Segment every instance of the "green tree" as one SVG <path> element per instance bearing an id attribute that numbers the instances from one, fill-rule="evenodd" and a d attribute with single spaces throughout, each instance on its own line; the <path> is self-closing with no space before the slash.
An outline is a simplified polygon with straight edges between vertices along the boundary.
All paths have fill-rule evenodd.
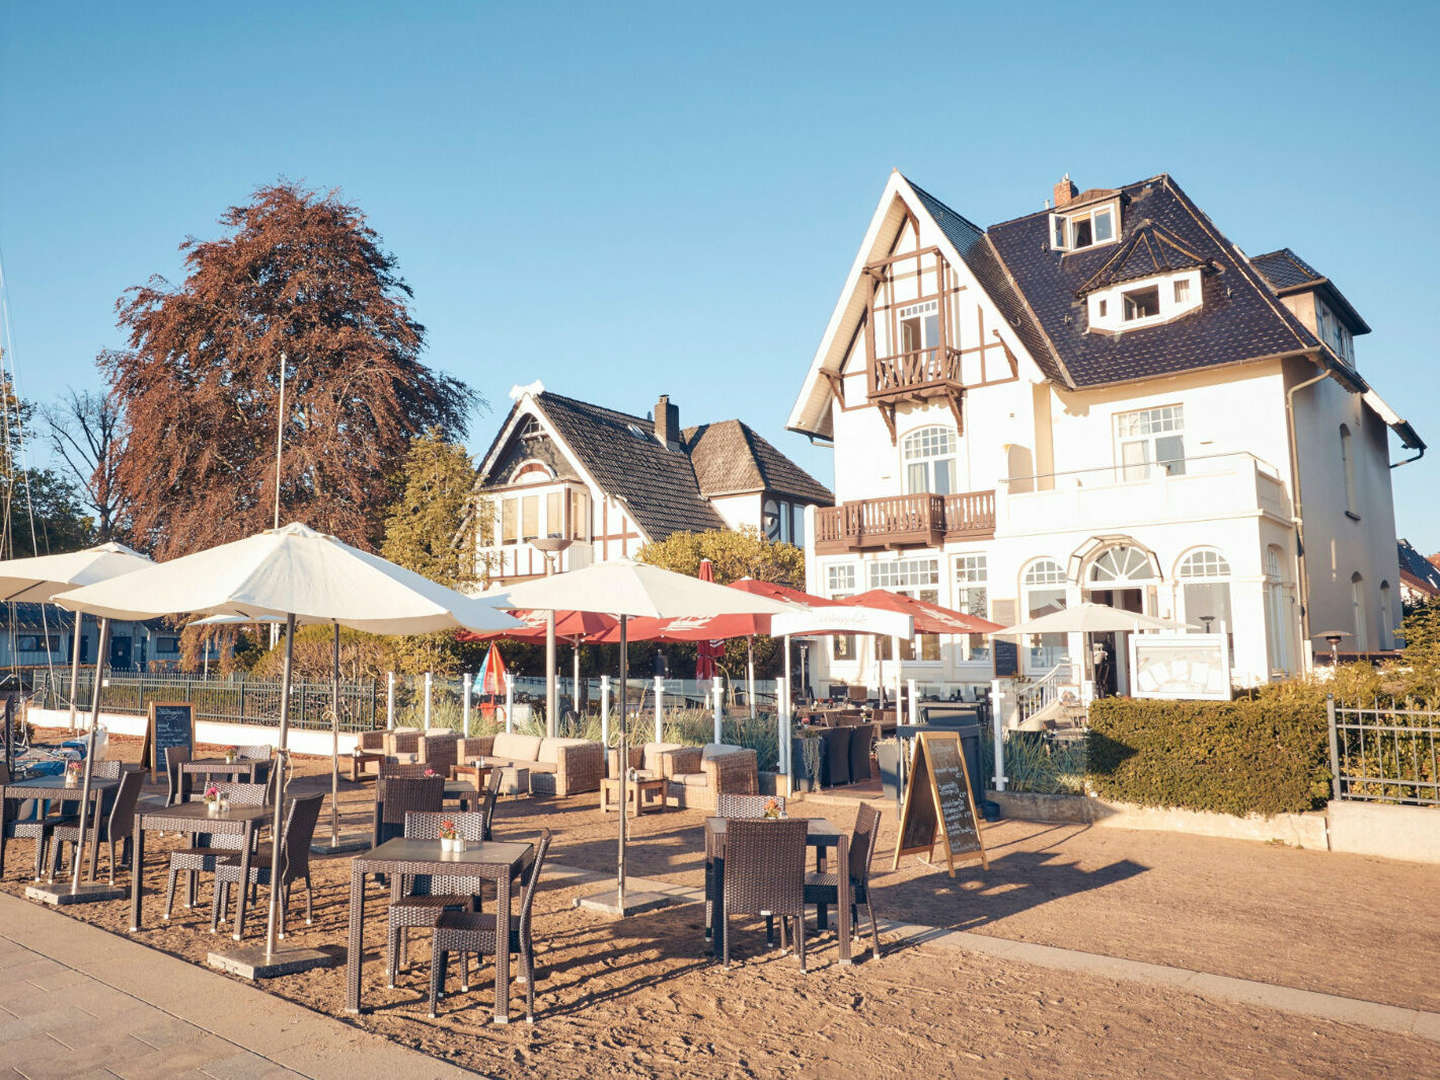
<path id="1" fill-rule="evenodd" d="M 462 588 L 476 582 L 474 536 L 459 535 L 475 474 L 468 454 L 462 446 L 447 441 L 439 430 L 433 427 L 411 442 L 398 483 L 400 490 L 385 519 L 385 537 L 380 551 L 386 558 L 449 587 Z"/>
<path id="2" fill-rule="evenodd" d="M 85 516 L 75 484 L 53 470 L 27 467 L 25 450 L 35 411 L 33 404 L 17 397 L 8 374 L 0 373 L 0 557 L 21 557 L 66 552 L 86 546 L 93 537 L 93 522 Z"/>

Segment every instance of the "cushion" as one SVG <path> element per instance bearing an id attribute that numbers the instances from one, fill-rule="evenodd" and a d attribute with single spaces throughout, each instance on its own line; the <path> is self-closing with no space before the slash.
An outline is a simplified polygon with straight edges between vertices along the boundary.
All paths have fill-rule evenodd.
<path id="1" fill-rule="evenodd" d="M 672 743 L 657 743 L 653 742 L 644 744 L 643 751 L 643 769 L 657 776 L 663 775 L 663 756 L 666 752 L 682 748 L 682 744 Z"/>
<path id="2" fill-rule="evenodd" d="M 552 762 L 536 761 L 535 760 L 519 763 L 528 768 L 531 772 L 551 774 L 557 772 L 559 764 Z"/>
<path id="3" fill-rule="evenodd" d="M 535 760 L 553 765 L 558 764 L 559 748 L 565 746 L 584 745 L 588 741 L 580 738 L 565 738 L 556 737 L 542 739 Z"/>
<path id="4" fill-rule="evenodd" d="M 500 733 L 496 735 L 492 753 L 497 757 L 528 761 L 536 760 L 542 741 L 542 737 L 521 734 L 513 733 Z"/>
<path id="5" fill-rule="evenodd" d="M 704 746 L 701 751 L 702 759 L 706 760 L 735 753 L 740 751 L 744 748 L 726 744 L 719 744 L 711 743 Z"/>
<path id="6" fill-rule="evenodd" d="M 673 783 L 688 787 L 700 787 L 702 788 L 707 786 L 707 775 L 702 772 L 675 775 L 670 778 Z"/>

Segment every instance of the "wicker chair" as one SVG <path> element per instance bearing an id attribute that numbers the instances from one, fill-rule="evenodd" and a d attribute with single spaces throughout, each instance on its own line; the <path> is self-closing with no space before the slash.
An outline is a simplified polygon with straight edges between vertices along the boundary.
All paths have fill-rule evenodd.
<path id="1" fill-rule="evenodd" d="M 122 857 L 128 858 L 131 847 L 135 810 L 144 780 L 144 773 L 140 770 L 123 771 L 111 807 L 99 823 L 97 842 L 107 843 L 109 883 L 113 885 L 116 862 L 116 842 L 120 841 Z M 62 851 L 64 843 L 78 844 L 80 837 L 79 822 L 57 825 L 51 832 L 50 878 L 54 880 L 62 861 Z M 96 769 L 104 763 L 96 762 Z"/>
<path id="2" fill-rule="evenodd" d="M 463 969 L 464 957 L 472 952 L 482 956 L 495 954 L 498 946 L 497 915 L 446 910 L 440 917 L 435 926 L 432 942 L 429 1013 L 432 1018 L 436 1016 L 438 1000 L 443 993 L 448 952 L 461 952 Z M 551 830 L 545 829 L 538 843 L 534 861 L 522 880 L 523 896 L 520 911 L 510 930 L 509 949 L 518 956 L 521 972 L 526 984 L 526 1020 L 534 1022 L 534 991 L 533 902 L 552 836 Z M 462 988 L 468 990 L 468 973 L 462 970 Z"/>
<path id="3" fill-rule="evenodd" d="M 489 772 L 480 812 L 483 819 L 483 834 L 482 839 L 488 841 L 494 839 L 492 826 L 495 808 L 497 803 L 504 774 L 502 769 L 496 768 Z"/>
<path id="4" fill-rule="evenodd" d="M 78 824 L 78 815 L 51 814 L 47 815 L 41 812 L 41 802 L 33 800 L 5 799 L 3 836 L 0 836 L 0 877 L 4 870 L 4 851 L 7 840 L 29 839 L 35 842 L 35 854 L 33 880 L 40 882 L 44 865 L 44 855 L 51 832 L 58 826 Z M 8 783 L 10 779 L 9 767 L 0 761 L 0 784 Z"/>
<path id="5" fill-rule="evenodd" d="M 285 937 L 291 885 L 302 879 L 306 887 L 306 926 L 313 925 L 313 898 L 309 862 L 310 847 L 324 798 L 323 792 L 291 800 L 283 828 L 278 936 Z M 212 902 L 211 933 L 216 932 L 220 923 L 228 920 L 229 892 L 232 885 L 253 888 L 271 884 L 273 849 L 268 845 L 260 845 L 252 857 L 247 883 L 241 884 L 241 863 L 233 855 L 216 863 L 214 895 Z M 234 929 L 243 934 L 243 925 Z"/>
<path id="6" fill-rule="evenodd" d="M 213 872 L 220 861 L 234 855 L 243 845 L 243 835 L 209 835 L 201 831 L 194 846 L 178 849 L 170 853 L 165 911 L 163 918 L 168 920 L 171 914 L 177 876 L 183 871 L 193 873 L 200 871 Z M 239 806 L 266 806 L 267 784 L 223 783 L 215 785 L 222 797 Z"/>
<path id="7" fill-rule="evenodd" d="M 804 872 L 808 823 L 805 819 L 770 820 L 731 820 L 727 826 L 724 883 L 724 916 L 722 960 L 729 967 L 732 933 L 729 923 L 732 914 L 770 915 L 781 918 L 781 948 L 785 946 L 785 920 L 793 919 L 800 968 L 805 973 Z"/>
<path id="8" fill-rule="evenodd" d="M 825 757 L 822 763 L 822 777 L 827 786 L 842 786 L 850 784 L 850 746 L 853 728 L 841 726 L 826 730 L 823 737 Z"/>
<path id="9" fill-rule="evenodd" d="M 172 806 L 180 801 L 182 792 L 182 778 L 180 765 L 193 759 L 192 748 L 184 746 L 165 747 L 165 762 L 167 782 L 167 791 L 166 806 Z"/>
<path id="10" fill-rule="evenodd" d="M 424 812 L 438 812 L 442 811 L 445 780 L 444 776 L 426 777 L 387 777 L 382 775 L 376 784 L 376 800 L 373 821 L 373 846 L 378 846 L 387 840 L 404 835 L 405 814 L 413 811 Z"/>
<path id="11" fill-rule="evenodd" d="M 474 875 L 408 875 L 399 885 L 399 895 L 393 898 L 389 907 L 386 967 L 389 987 L 393 988 L 399 968 L 407 964 L 409 929 L 432 929 L 446 910 L 479 912 L 485 879 Z M 485 839 L 486 821 L 483 812 L 409 812 L 405 817 L 404 834 L 407 838 L 431 840 L 439 839 L 442 823 L 454 822 L 458 837 L 477 843 Z"/>
<path id="12" fill-rule="evenodd" d="M 876 735 L 874 726 L 869 724 L 859 724 L 852 728 L 849 756 L 851 783 L 861 783 L 869 781 L 872 777 L 871 754 Z"/>
<path id="13" fill-rule="evenodd" d="M 717 797 L 716 816 L 731 819 L 755 819 L 764 817 L 766 807 L 772 800 L 778 804 L 779 811 L 783 814 L 786 809 L 786 799 L 782 796 L 722 793 Z"/>
<path id="14" fill-rule="evenodd" d="M 858 926 L 858 905 L 865 905 L 872 933 L 873 956 L 878 958 L 880 954 L 878 928 L 869 891 L 869 871 L 878 840 L 880 813 L 870 805 L 862 803 L 859 807 L 849 847 L 849 872 L 851 897 L 851 926 Z M 839 868 L 832 872 L 811 872 L 805 875 L 804 898 L 806 905 L 836 905 L 839 897 Z"/>
<path id="15" fill-rule="evenodd" d="M 263 783 L 267 782 L 274 766 L 273 755 L 274 751 L 268 743 L 256 745 L 235 747 L 238 759 L 245 761 L 255 761 L 261 763 L 255 768 L 253 783 Z"/>

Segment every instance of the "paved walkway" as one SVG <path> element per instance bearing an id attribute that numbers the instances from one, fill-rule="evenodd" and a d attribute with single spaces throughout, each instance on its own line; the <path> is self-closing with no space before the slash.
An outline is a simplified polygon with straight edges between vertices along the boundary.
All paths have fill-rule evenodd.
<path id="1" fill-rule="evenodd" d="M 230 979 L 35 904 L 0 893 L 0 1079 L 111 1078 L 146 1080 L 175 1077 L 250 1080 L 273 1078 L 447 1080 L 475 1075 Z"/>

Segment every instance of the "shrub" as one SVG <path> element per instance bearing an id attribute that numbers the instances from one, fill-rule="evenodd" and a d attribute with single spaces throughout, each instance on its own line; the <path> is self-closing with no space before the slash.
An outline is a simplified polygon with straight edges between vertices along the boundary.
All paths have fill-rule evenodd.
<path id="1" fill-rule="evenodd" d="M 1089 782 L 1100 796 L 1144 805 L 1246 815 L 1304 811 L 1323 806 L 1331 787 L 1324 688 L 1313 682 L 1294 682 L 1265 687 L 1246 698 L 1228 702 L 1111 698 L 1094 701 L 1089 710 Z"/>

